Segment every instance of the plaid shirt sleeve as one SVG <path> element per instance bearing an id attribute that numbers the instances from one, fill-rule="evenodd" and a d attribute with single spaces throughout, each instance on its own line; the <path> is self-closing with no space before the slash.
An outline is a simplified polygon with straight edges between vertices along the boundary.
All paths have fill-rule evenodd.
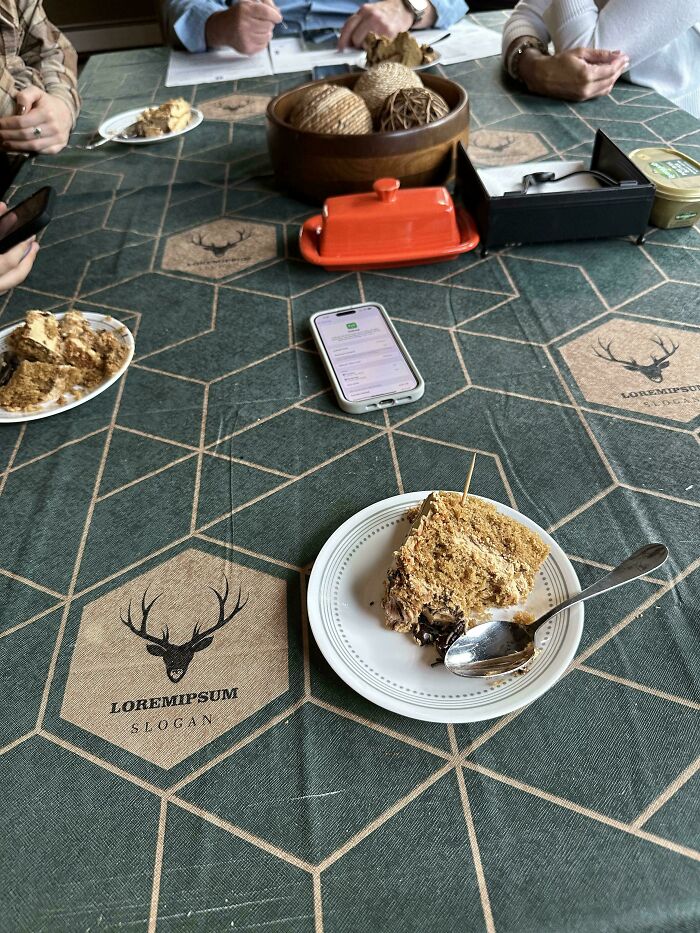
<path id="1" fill-rule="evenodd" d="M 6 0 L 0 0 L 0 33 L 5 61 L 0 77 L 0 110 L 4 113 L 14 113 L 14 99 L 16 92 L 34 84 L 62 100 L 69 107 L 74 125 L 81 105 L 77 87 L 77 56 L 73 47 L 61 32 L 47 19 L 41 0 L 18 0 L 8 5 L 15 10 L 5 12 L 8 6 Z M 9 23 L 10 17 L 14 25 L 14 30 Z"/>

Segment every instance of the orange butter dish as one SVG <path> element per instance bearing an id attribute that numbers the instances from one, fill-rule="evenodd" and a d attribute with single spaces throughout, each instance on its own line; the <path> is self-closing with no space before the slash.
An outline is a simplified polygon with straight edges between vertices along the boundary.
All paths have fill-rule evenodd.
<path id="1" fill-rule="evenodd" d="M 449 192 L 443 187 L 400 189 L 400 182 L 393 178 L 383 178 L 375 181 L 372 192 L 332 197 L 325 201 L 323 212 L 308 219 L 300 230 L 300 248 L 303 259 L 332 271 L 387 268 L 448 260 L 473 249 L 480 243 L 478 233 L 472 217 L 460 207 L 456 207 Z"/>

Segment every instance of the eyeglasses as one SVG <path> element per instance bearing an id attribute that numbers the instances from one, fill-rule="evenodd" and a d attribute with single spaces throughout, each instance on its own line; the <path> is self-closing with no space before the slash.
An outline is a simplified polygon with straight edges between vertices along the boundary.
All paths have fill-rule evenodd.
<path id="1" fill-rule="evenodd" d="M 599 171 L 590 169 L 590 170 L 581 169 L 559 177 L 556 177 L 554 172 L 537 172 L 528 174 L 523 177 L 520 189 L 510 192 L 506 194 L 526 194 L 531 187 L 542 184 L 549 183 L 557 183 L 575 176 L 584 175 L 589 175 L 595 178 L 602 183 L 604 187 L 631 187 L 637 185 L 637 181 L 633 179 L 626 179 L 618 181 L 607 175 Z"/>

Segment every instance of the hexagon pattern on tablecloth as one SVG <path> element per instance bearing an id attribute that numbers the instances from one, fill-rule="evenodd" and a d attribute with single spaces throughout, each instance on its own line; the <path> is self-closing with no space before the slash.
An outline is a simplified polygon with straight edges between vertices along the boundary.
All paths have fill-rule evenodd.
<path id="1" fill-rule="evenodd" d="M 106 906 L 127 923 L 158 919 L 159 928 L 218 910 L 229 925 L 281 924 L 291 931 L 345 931 L 349 910 L 374 910 L 388 888 L 398 912 L 376 923 L 450 933 L 450 922 L 524 933 L 504 865 L 505 819 L 523 853 L 520 877 L 533 885 L 550 867 L 551 846 L 579 835 L 586 838 L 586 898 L 556 900 L 572 883 L 571 864 L 563 858 L 536 922 L 566 932 L 582 928 L 590 910 L 616 911 L 597 853 L 599 844 L 634 862 L 634 907 L 662 878 L 669 890 L 689 890 L 697 837 L 687 829 L 693 774 L 688 749 L 673 741 L 674 732 L 698 727 L 696 681 L 689 670 L 648 661 L 649 631 L 656 656 L 669 644 L 657 621 L 666 612 L 671 639 L 689 639 L 679 606 L 697 598 L 697 557 L 689 543 L 697 523 L 698 316 L 698 229 L 652 234 L 643 248 L 624 240 L 513 248 L 484 259 L 474 252 L 452 263 L 360 274 L 328 273 L 299 261 L 298 223 L 313 211 L 271 188 L 262 114 L 270 96 L 299 82 L 299 75 L 182 89 L 208 118 L 195 133 L 140 149 L 115 146 L 38 158 L 15 200 L 48 182 L 62 194 L 31 278 L 0 303 L 3 323 L 33 307 L 62 310 L 71 305 L 120 317 L 136 334 L 136 358 L 124 380 L 70 416 L 0 432 L 0 503 L 13 503 L 4 516 L 0 595 L 11 611 L 0 626 L 3 671 L 23 673 L 22 697 L 11 694 L 0 767 L 16 820 L 14 851 L 25 859 L 46 819 L 34 806 L 41 762 L 58 769 L 59 820 L 47 838 L 54 855 L 66 836 L 90 853 L 85 890 L 100 891 L 113 868 L 100 854 L 102 837 L 139 851 L 138 875 L 156 877 Z M 579 667 L 532 709 L 502 722 L 456 727 L 411 722 L 375 707 L 349 690 L 319 656 L 302 615 L 309 565 L 330 531 L 365 503 L 408 489 L 458 486 L 473 451 L 479 452 L 473 489 L 530 513 L 561 541 L 587 584 L 630 545 L 619 529 L 630 513 L 636 536 L 676 534 L 679 542 L 664 572 L 588 606 Z M 583 108 L 503 91 L 495 59 L 450 66 L 448 73 L 469 88 L 474 119 L 470 153 L 479 165 L 589 156 L 596 124 L 627 150 L 665 138 L 698 157 L 697 128 L 653 92 L 623 84 Z M 311 312 L 363 300 L 384 302 L 427 381 L 425 398 L 409 407 L 352 418 L 338 410 L 307 330 Z M 164 97 L 161 50 L 93 58 L 82 76 L 85 104 L 75 131 L 87 137 L 102 118 Z M 163 638 L 180 647 L 215 616 L 225 579 L 251 601 L 181 667 L 167 667 Z M 546 761 L 535 754 L 539 703 L 557 719 L 559 736 Z M 86 844 L 72 795 L 83 787 L 82 810 L 101 824 Z M 53 923 L 28 880 L 23 898 L 48 929 Z M 613 733 L 617 758 L 599 755 L 595 730 Z M 217 856 L 192 863 L 187 852 L 194 838 Z M 121 624 L 131 601 L 133 628 L 157 595 L 142 633 Z M 546 834 L 533 835 L 523 813 L 533 806 Z M 48 488 L 63 504 L 44 522 Z M 121 818 L 136 806 L 147 815 L 140 822 Z M 436 858 L 447 850 L 451 864 L 436 871 Z M 373 779 L 361 751 L 372 747 Z M 351 749 L 355 766 L 338 766 Z"/>

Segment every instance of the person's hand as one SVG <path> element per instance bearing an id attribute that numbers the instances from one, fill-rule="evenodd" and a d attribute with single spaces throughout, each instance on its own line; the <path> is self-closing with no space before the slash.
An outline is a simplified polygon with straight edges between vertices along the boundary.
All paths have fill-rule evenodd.
<path id="1" fill-rule="evenodd" d="M 206 36 L 207 46 L 211 48 L 222 47 L 231 47 L 244 55 L 252 55 L 265 49 L 271 40 L 275 24 L 281 23 L 283 18 L 273 0 L 240 0 L 228 9 L 212 14 L 206 21 Z"/>
<path id="2" fill-rule="evenodd" d="M 582 101 L 608 94 L 624 71 L 629 68 L 629 59 L 621 51 L 608 51 L 585 48 L 578 48 L 553 55 L 545 55 L 536 49 L 527 49 L 522 53 L 519 65 L 519 75 L 530 91 L 541 95 L 575 101 Z"/>
<path id="3" fill-rule="evenodd" d="M 26 279 L 34 263 L 39 247 L 34 237 L 15 246 L 5 253 L 0 253 L 0 293 L 3 293 L 15 287 Z M 0 218 L 8 212 L 8 207 L 4 202 L 0 202 Z"/>
<path id="4" fill-rule="evenodd" d="M 365 39 L 370 32 L 393 39 L 398 33 L 410 30 L 413 24 L 413 16 L 399 0 L 379 0 L 374 3 L 365 3 L 353 14 L 348 18 L 341 31 L 338 43 L 338 49 L 343 50 L 349 47 L 362 48 Z"/>
<path id="5" fill-rule="evenodd" d="M 56 154 L 66 146 L 72 127 L 72 115 L 67 104 L 60 99 L 33 85 L 17 93 L 15 100 L 17 115 L 0 118 L 0 147 L 3 151 Z"/>

